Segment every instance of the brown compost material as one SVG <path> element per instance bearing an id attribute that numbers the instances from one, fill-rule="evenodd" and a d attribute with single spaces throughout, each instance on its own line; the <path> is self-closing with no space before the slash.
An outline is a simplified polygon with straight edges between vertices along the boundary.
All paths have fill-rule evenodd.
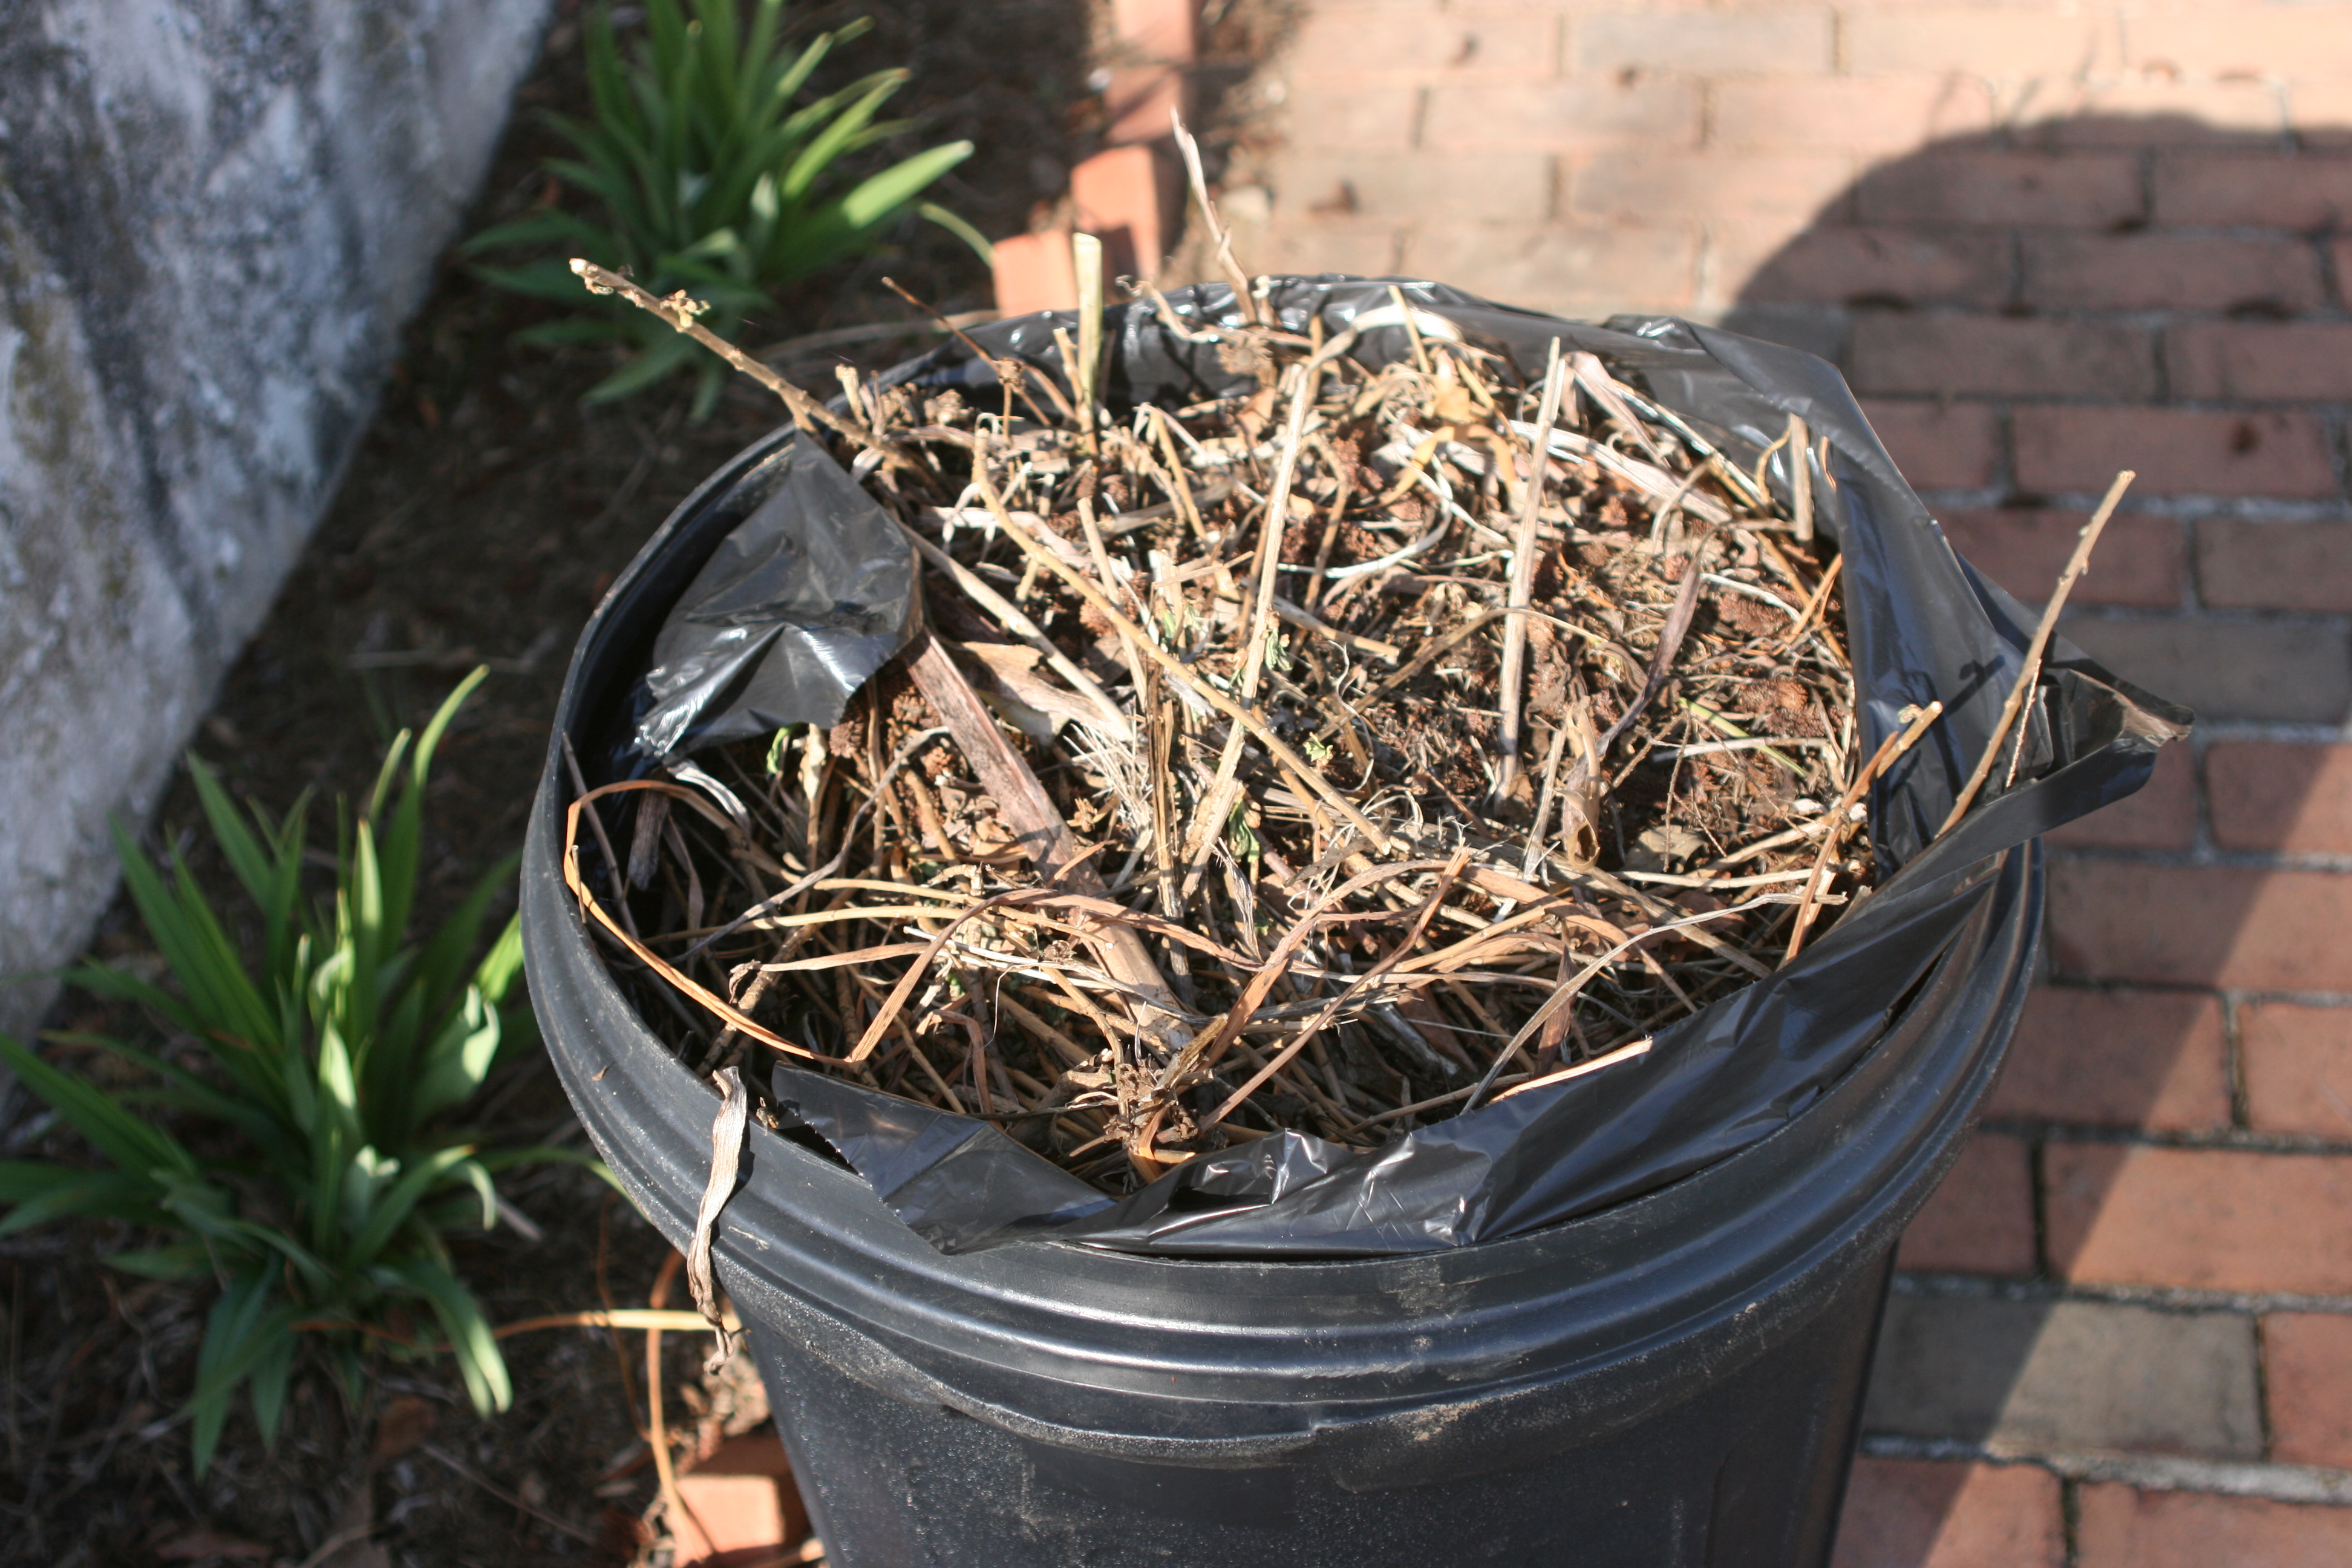
<path id="1" fill-rule="evenodd" d="M 2040 917 L 2038 835 L 2132 792 L 2191 716 L 2116 679 L 1958 560 L 1829 365 L 1808 355 L 1669 318 L 1578 323 L 1493 304 L 1435 283 L 1327 276 L 1196 286 L 1109 309 L 997 321 L 822 404 L 778 384 L 796 424 L 746 449 L 669 517 L 600 608 L 573 664 L 551 850 L 623 990 L 613 1000 L 704 1073 L 756 1050 L 768 1068 L 763 1117 L 841 1157 L 895 1219 L 949 1253 L 1049 1238 L 1165 1256 L 1350 1258 L 1425 1252 L 1516 1237 L 1654 1190 L 1769 1138 L 1869 1062 L 1872 1079 L 2006 1036 Z M 586 270 L 733 359 L 692 309 Z"/>
<path id="2" fill-rule="evenodd" d="M 842 686 L 837 722 L 776 726 L 720 745 L 656 715 L 638 731 L 673 749 L 667 775 L 620 784 L 626 896 L 582 878 L 583 903 L 688 1002 L 665 1019 L 688 1059 L 709 1071 L 751 1047 L 995 1126 L 1107 1194 L 1127 1194 L 1193 1156 L 1288 1130 L 1361 1151 L 1483 1103 L 1639 1057 L 1663 1028 L 1773 969 L 1874 879 L 1859 799 L 1897 748 L 1860 749 L 1834 557 L 1813 530 L 1811 494 L 1780 495 L 1584 352 L 1569 347 L 1531 375 L 1399 296 L 1339 333 L 1160 318 L 1166 330 L 1208 345 L 1246 389 L 1174 408 L 1103 404 L 1097 349 L 1059 332 L 1063 376 L 1008 373 L 992 399 L 844 377 L 824 466 L 806 458 L 786 489 L 862 480 L 920 558 L 922 616 L 863 631 L 880 673 Z M 689 597 L 739 617 L 733 555 L 709 567 Z M 656 700 L 708 676 L 666 640 L 648 688 Z M 1779 443 L 1833 496 L 1833 472 L 1796 418 Z M 1361 348 L 1377 327 L 1402 328 L 1408 352 L 1385 361 Z"/>

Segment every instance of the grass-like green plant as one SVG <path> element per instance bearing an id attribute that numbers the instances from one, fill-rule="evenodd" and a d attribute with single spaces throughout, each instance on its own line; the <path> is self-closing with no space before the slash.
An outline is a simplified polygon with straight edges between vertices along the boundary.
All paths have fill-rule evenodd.
<path id="1" fill-rule="evenodd" d="M 776 289 L 869 245 L 880 228 L 911 209 L 957 233 L 986 258 L 988 244 L 961 217 L 920 198 L 922 191 L 972 152 L 969 141 L 931 147 L 852 184 L 843 174 L 845 158 L 907 127 L 876 117 L 908 74 L 900 68 L 877 71 L 828 94 L 798 102 L 812 75 L 833 51 L 867 28 L 864 19 L 816 37 L 794 56 L 782 47 L 783 0 L 754 0 L 749 18 L 739 16 L 736 0 L 691 0 L 691 18 L 676 0 L 647 0 L 644 37 L 625 63 L 606 4 L 590 13 L 584 28 L 593 119 L 547 118 L 578 155 L 547 162 L 549 173 L 597 206 L 592 216 L 549 205 L 473 237 L 468 253 L 537 252 L 527 261 L 478 268 L 494 283 L 574 307 L 582 316 L 526 330 L 525 339 L 551 343 L 617 343 L 636 348 L 625 364 L 586 394 L 591 402 L 626 396 L 691 363 L 697 372 L 696 416 L 716 403 L 725 368 L 657 319 L 616 301 L 592 299 L 565 264 L 575 254 L 629 275 L 659 296 L 682 289 L 711 308 L 706 324 L 731 338 L 747 312 L 774 310 Z"/>
<path id="2" fill-rule="evenodd" d="M 217 1280 L 189 1406 L 196 1471 L 205 1469 L 237 1389 L 245 1386 L 264 1440 L 271 1440 L 303 1349 L 318 1350 L 356 1403 L 372 1350 L 418 1346 L 420 1321 L 438 1323 L 476 1406 L 487 1414 L 510 1403 L 508 1372 L 483 1310 L 453 1268 L 443 1233 L 497 1223 L 496 1173 L 521 1163 L 584 1159 L 560 1149 L 481 1149 L 475 1136 L 449 1124 L 502 1057 L 537 1038 L 527 1006 L 500 1010 L 521 964 L 519 924 L 513 920 L 478 953 L 487 916 L 513 878 L 513 858 L 492 868 L 429 938 L 409 942 L 428 769 L 446 726 L 485 672 L 461 683 L 414 742 L 405 730 L 394 741 L 362 814 L 341 826 L 331 903 L 305 897 L 307 796 L 275 824 L 255 805 L 249 822 L 200 761 L 189 764 L 215 842 L 252 903 L 258 952 L 245 954 L 179 855 L 159 866 L 118 826 L 115 837 L 127 889 L 173 984 L 165 987 L 115 966 L 86 965 L 68 978 L 85 992 L 139 1004 L 178 1042 L 180 1059 L 114 1038 L 59 1033 L 53 1043 L 102 1050 L 132 1068 L 133 1089 L 108 1089 L 0 1036 L 0 1059 L 84 1138 L 103 1162 L 94 1166 L 0 1161 L 0 1235 L 65 1218 L 105 1218 L 163 1234 L 154 1244 L 107 1255 L 111 1267 L 158 1279 Z M 204 1053 L 194 1070 L 184 1064 L 191 1043 Z"/>

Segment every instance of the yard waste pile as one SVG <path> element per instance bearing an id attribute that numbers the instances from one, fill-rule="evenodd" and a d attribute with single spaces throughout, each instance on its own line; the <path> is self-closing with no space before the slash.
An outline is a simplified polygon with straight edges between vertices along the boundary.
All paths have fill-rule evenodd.
<path id="1" fill-rule="evenodd" d="M 912 1229 L 948 1253 L 1045 1237 L 1157 1255 L 1348 1257 L 1434 1251 L 1523 1234 L 1656 1188 L 1721 1160 L 1800 1117 L 1888 1034 L 1990 898 L 2000 852 L 2134 790 L 2189 718 L 2056 645 L 2020 721 L 2014 764 L 1944 827 L 2015 679 L 2033 619 L 1951 553 L 1827 366 L 1809 356 L 1667 319 L 1570 324 L 1432 285 L 1332 278 L 1263 279 L 1255 298 L 1207 284 L 1085 317 L 1054 312 L 993 324 L 844 394 L 648 547 L 686 580 L 639 660 L 634 700 L 580 743 L 605 782 L 570 805 L 566 881 L 644 1016 L 698 1073 L 759 1052 L 773 1063 L 768 1119 L 819 1136 Z"/>

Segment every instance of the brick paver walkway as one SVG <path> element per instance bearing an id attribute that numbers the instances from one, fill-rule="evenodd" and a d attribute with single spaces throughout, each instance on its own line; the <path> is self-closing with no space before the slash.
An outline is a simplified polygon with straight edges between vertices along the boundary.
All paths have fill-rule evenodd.
<path id="1" fill-rule="evenodd" d="M 2068 634 L 2131 679 L 2200 710 L 2196 747 L 2169 749 L 2150 789 L 2053 845 L 2049 968 L 1983 1126 L 1957 1173 L 1906 1238 L 1839 1561 L 1843 1568 L 2205 1568 L 2352 1563 L 2352 874 L 2351 548 L 2344 423 L 2352 374 L 2352 5 L 2220 3 L 1787 5 L 1316 0 L 1250 89 L 1280 140 L 1240 155 L 1228 184 L 1255 269 L 1407 271 L 1580 316 L 1657 308 L 1728 322 L 1834 358 L 1962 551 L 2029 599 L 2045 593 L 2091 498 L 2122 465 L 2142 478 L 2077 598 Z"/>

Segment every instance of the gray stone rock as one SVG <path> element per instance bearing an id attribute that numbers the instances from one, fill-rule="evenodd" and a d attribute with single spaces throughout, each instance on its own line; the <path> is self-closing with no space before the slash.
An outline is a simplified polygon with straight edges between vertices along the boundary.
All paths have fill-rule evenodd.
<path id="1" fill-rule="evenodd" d="M 487 163 L 545 16 L 545 0 L 18 0 L 0 27 L 0 977 L 50 968 L 72 959 L 116 885 L 107 820 L 142 821 L 225 669 L 255 627 L 333 492 L 397 342 Z M 0 989 L 0 1027 L 21 1033 L 45 1007 L 54 987 L 37 983 Z"/>

